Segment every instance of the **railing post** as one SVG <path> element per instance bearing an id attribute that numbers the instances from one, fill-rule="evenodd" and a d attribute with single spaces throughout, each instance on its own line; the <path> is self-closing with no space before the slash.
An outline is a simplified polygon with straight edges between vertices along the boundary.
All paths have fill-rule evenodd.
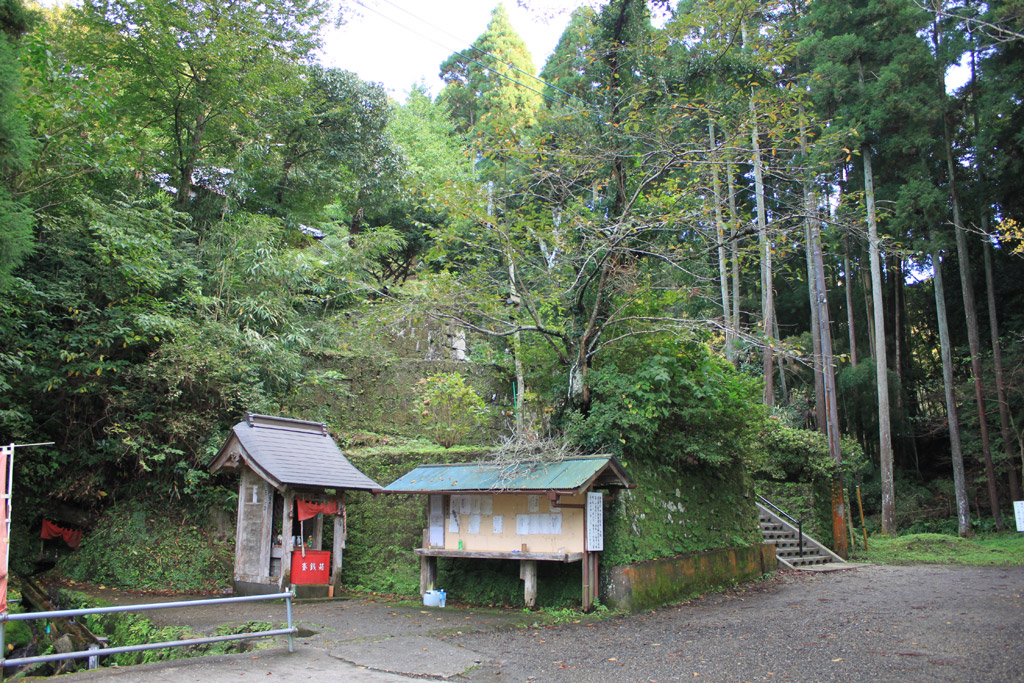
<path id="1" fill-rule="evenodd" d="M 802 560 L 803 557 L 803 543 L 802 524 L 802 520 L 798 520 L 798 541 L 799 555 Z"/>
<path id="2" fill-rule="evenodd" d="M 294 653 L 294 636 L 292 614 L 292 605 L 291 601 L 295 592 L 289 591 L 285 599 L 286 603 L 287 627 L 289 629 L 288 640 L 288 649 L 289 653 Z"/>
<path id="3" fill-rule="evenodd" d="M 5 611 L 0 617 L 3 617 L 0 620 L 0 680 L 2 680 L 4 676 L 3 671 L 6 658 L 6 651 L 7 651 L 5 639 L 6 618 L 7 614 Z"/>

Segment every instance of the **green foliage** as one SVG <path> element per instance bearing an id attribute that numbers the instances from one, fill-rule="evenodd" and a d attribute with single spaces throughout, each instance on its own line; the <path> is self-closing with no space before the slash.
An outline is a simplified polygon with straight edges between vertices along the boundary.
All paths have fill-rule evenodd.
<path id="1" fill-rule="evenodd" d="M 84 623 L 95 635 L 108 637 L 110 647 L 121 647 L 176 640 L 186 640 L 197 635 L 188 626 L 170 626 L 158 627 L 143 614 L 123 613 L 85 615 L 82 619 Z M 106 665 L 125 666 L 196 657 L 245 652 L 266 647 L 269 643 L 262 641 L 236 640 L 171 648 L 162 648 L 118 654 L 104 660 Z M 213 635 L 224 635 L 259 632 L 272 629 L 273 625 L 269 622 L 249 621 L 242 624 L 225 624 L 215 629 Z M 93 599 L 83 593 L 63 589 L 60 593 L 61 600 L 72 608 L 86 608 L 110 606 L 102 601 Z"/>
<path id="2" fill-rule="evenodd" d="M 673 346 L 638 345 L 588 373 L 593 395 L 590 410 L 585 416 L 577 412 L 570 419 L 568 431 L 584 448 L 596 451 L 607 449 L 623 455 L 628 461 L 641 460 L 673 467 L 691 465 L 727 466 L 742 461 L 750 451 L 761 410 L 757 403 L 759 390 L 757 382 L 739 373 L 702 343 L 682 340 Z"/>
<path id="3" fill-rule="evenodd" d="M 471 387 L 466 385 L 461 375 L 457 373 L 442 373 L 425 378 L 421 378 L 417 384 L 415 409 L 419 416 L 426 432 L 437 444 L 446 448 L 462 443 L 467 436 L 484 423 L 488 413 L 483 400 Z"/>
<path id="4" fill-rule="evenodd" d="M 9 276 L 33 246 L 32 231 L 33 220 L 30 209 L 11 194 L 15 176 L 29 166 L 35 153 L 35 146 L 27 126 L 22 105 L 23 95 L 16 41 L 27 29 L 34 17 L 18 0 L 1 0 L 0 5 L 0 293 L 7 289 Z"/>
<path id="5" fill-rule="evenodd" d="M 838 468 L 831 458 L 826 435 L 819 431 L 793 427 L 780 417 L 770 416 L 761 425 L 759 453 L 749 462 L 752 474 L 757 478 L 796 482 L 827 481 L 837 472 L 860 473 L 867 465 L 863 451 L 855 440 L 846 437 L 841 441 L 842 465 Z"/>
<path id="6" fill-rule="evenodd" d="M 520 562 L 504 560 L 468 560 L 438 558 L 438 587 L 445 589 L 449 598 L 476 604 L 522 607 L 524 603 L 523 585 L 520 576 Z M 557 609 L 567 609 L 580 604 L 580 564 L 574 563 L 538 562 L 537 604 Z"/>
<path id="7" fill-rule="evenodd" d="M 1024 566 L 1024 535 L 1012 532 L 981 535 L 968 539 L 953 535 L 934 533 L 914 533 L 893 538 L 881 536 L 871 536 L 869 543 L 870 551 L 857 551 L 852 559 L 889 564 L 949 564 L 979 566 Z"/>
<path id="8" fill-rule="evenodd" d="M 166 506 L 152 502 L 148 504 L 135 500 L 114 505 L 99 519 L 94 530 L 84 537 L 77 552 L 64 556 L 58 564 L 58 569 L 72 579 L 132 590 L 172 590 L 178 592 L 208 592 L 230 585 L 233 549 L 227 544 L 213 540 L 211 531 L 181 513 L 170 514 Z"/>

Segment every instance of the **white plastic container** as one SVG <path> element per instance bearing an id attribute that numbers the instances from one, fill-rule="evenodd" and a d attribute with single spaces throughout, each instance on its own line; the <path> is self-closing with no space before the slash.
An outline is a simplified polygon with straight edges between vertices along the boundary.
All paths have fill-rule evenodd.
<path id="1" fill-rule="evenodd" d="M 423 596 L 423 606 L 445 608 L 446 595 L 444 590 L 427 590 Z"/>

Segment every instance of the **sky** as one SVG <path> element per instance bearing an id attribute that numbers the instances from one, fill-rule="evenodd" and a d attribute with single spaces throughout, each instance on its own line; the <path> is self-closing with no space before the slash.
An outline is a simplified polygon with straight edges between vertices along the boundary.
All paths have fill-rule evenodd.
<path id="1" fill-rule="evenodd" d="M 443 85 L 439 77 L 439 66 L 452 53 L 466 49 L 485 31 L 491 12 L 500 0 L 342 0 L 344 24 L 328 31 L 325 37 L 322 60 L 325 65 L 353 71 L 365 80 L 382 84 L 392 97 L 403 101 L 411 86 L 422 80 L 434 95 Z M 528 45 L 538 72 L 554 49 L 575 7 L 586 4 L 588 0 L 531 0 L 527 3 L 516 0 L 504 0 L 505 8 L 516 31 Z"/>

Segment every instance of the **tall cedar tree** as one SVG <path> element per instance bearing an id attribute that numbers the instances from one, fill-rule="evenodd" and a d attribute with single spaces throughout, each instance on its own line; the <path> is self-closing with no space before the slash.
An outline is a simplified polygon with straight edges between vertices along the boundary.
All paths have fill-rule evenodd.
<path id="1" fill-rule="evenodd" d="M 536 121 L 536 113 L 540 103 L 540 83 L 535 79 L 536 71 L 531 55 L 525 43 L 514 29 L 503 5 L 499 4 L 492 12 L 490 21 L 485 31 L 468 50 L 451 55 L 440 67 L 440 75 L 446 84 L 439 97 L 441 102 L 449 108 L 459 131 L 484 139 L 484 145 L 496 144 L 523 134 Z"/>

